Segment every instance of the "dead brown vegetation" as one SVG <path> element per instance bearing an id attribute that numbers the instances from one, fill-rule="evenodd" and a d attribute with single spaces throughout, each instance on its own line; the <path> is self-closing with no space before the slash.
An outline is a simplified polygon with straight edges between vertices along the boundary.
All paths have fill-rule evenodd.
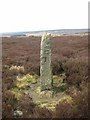
<path id="1" fill-rule="evenodd" d="M 87 118 L 88 116 L 88 90 L 87 86 L 88 80 L 88 36 L 71 36 L 53 37 L 52 40 L 52 68 L 53 74 L 58 75 L 62 73 L 66 73 L 66 78 L 64 82 L 67 84 L 67 94 L 71 95 L 74 101 L 75 102 L 71 104 L 66 102 L 61 103 L 56 106 L 56 110 L 55 112 L 49 111 L 45 108 L 42 109 L 38 107 L 33 103 L 31 98 L 28 96 L 23 95 L 21 101 L 17 101 L 17 100 L 13 94 L 9 91 L 15 84 L 16 77 L 18 73 L 18 72 L 14 71 L 9 71 L 9 69 L 12 65 L 23 66 L 24 66 L 25 70 L 26 71 L 19 71 L 20 75 L 24 75 L 28 73 L 40 75 L 40 70 L 39 72 L 40 64 L 40 37 L 35 37 L 31 36 L 33 37 L 15 38 L 17 37 L 3 38 L 2 41 L 2 60 L 3 64 L 2 73 L 3 93 L 3 118 L 7 118 L 14 117 L 13 115 L 13 111 L 18 107 L 23 111 L 23 118 L 28 117 L 26 118 L 33 117 L 39 117 L 37 118 L 43 117 L 68 118 L 81 118 L 79 117 Z"/>

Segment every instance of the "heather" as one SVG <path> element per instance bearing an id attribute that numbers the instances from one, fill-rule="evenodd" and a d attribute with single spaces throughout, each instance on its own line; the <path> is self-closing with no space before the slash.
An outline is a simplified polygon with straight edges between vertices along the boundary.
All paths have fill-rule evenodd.
<path id="1" fill-rule="evenodd" d="M 36 88 L 35 84 L 39 78 L 40 76 L 40 42 L 41 38 L 32 36 L 31 37 L 27 37 L 21 38 L 13 37 L 7 38 L 7 37 L 2 39 L 2 74 L 3 94 L 2 98 L 3 110 L 3 118 L 11 118 L 15 117 L 14 115 L 14 111 L 18 109 L 23 112 L 22 118 L 50 118 L 48 117 L 55 118 L 87 118 L 88 116 L 88 63 L 88 36 L 66 36 L 52 37 L 52 66 L 53 78 L 55 82 L 54 84 L 59 86 L 56 86 L 57 89 L 54 89 L 54 94 L 57 93 L 62 94 L 64 91 L 65 95 L 62 99 L 61 98 L 58 104 L 56 104 L 54 111 L 51 109 L 47 109 L 47 107 L 43 107 L 39 106 L 35 103 L 30 95 L 26 93 L 30 86 Z M 53 104 L 49 104 L 49 106 L 51 105 Z M 21 80 L 22 82 L 19 81 Z"/>

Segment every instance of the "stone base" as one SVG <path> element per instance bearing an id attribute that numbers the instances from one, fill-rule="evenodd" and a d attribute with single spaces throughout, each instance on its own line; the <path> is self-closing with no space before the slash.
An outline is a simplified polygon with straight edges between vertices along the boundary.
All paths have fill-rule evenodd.
<path id="1" fill-rule="evenodd" d="M 52 90 L 45 90 L 41 91 L 41 89 L 38 85 L 37 88 L 34 90 L 30 92 L 29 93 L 32 98 L 34 103 L 38 105 L 38 106 L 42 108 L 45 107 L 49 110 L 54 111 L 56 107 L 57 103 L 58 105 L 60 101 L 64 99 L 64 98 L 68 96 L 68 98 L 71 96 L 66 95 L 65 92 L 57 93 L 55 93 L 54 95 Z M 32 92 L 32 95 L 31 93 Z"/>
<path id="2" fill-rule="evenodd" d="M 44 85 L 42 86 L 41 87 L 41 91 L 50 90 L 52 90 L 51 84 L 50 86 L 48 85 Z"/>

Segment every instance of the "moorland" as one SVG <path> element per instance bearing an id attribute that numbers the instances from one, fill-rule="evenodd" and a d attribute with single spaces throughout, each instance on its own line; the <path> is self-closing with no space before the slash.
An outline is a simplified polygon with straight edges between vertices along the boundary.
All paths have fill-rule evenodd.
<path id="1" fill-rule="evenodd" d="M 26 118 L 78 118 L 87 118 L 88 116 L 88 35 L 79 36 L 75 35 L 71 36 L 56 36 L 52 37 L 52 72 L 54 77 L 56 77 L 56 81 L 58 81 L 63 74 L 65 75 L 63 80 L 61 84 L 65 83 L 64 84 L 63 89 L 59 88 L 61 93 L 66 92 L 64 93 L 70 97 L 65 97 L 55 106 L 55 110 L 54 111 L 46 108 L 47 107 L 41 107 L 36 104 L 33 100 L 30 94 L 26 94 L 24 90 L 28 90 L 30 86 L 30 82 L 34 84 L 34 88 L 35 88 L 36 78 L 37 80 L 40 76 L 40 45 L 41 37 L 37 36 L 21 37 L 3 37 L 2 40 L 2 86 L 3 84 L 2 91 L 2 117 L 5 118 L 12 118 L 16 117 L 14 113 L 15 110 L 19 109 L 23 114 L 17 117 Z M 23 84 L 18 82 L 20 77 L 21 80 L 22 78 Z"/>

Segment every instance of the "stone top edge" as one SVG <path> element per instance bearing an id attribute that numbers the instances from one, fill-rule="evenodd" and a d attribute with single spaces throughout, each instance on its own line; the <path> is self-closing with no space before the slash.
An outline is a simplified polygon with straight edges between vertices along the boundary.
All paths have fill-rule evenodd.
<path id="1" fill-rule="evenodd" d="M 44 34 L 43 32 L 42 39 L 42 40 L 46 40 L 51 37 L 51 34 L 46 32 Z"/>

